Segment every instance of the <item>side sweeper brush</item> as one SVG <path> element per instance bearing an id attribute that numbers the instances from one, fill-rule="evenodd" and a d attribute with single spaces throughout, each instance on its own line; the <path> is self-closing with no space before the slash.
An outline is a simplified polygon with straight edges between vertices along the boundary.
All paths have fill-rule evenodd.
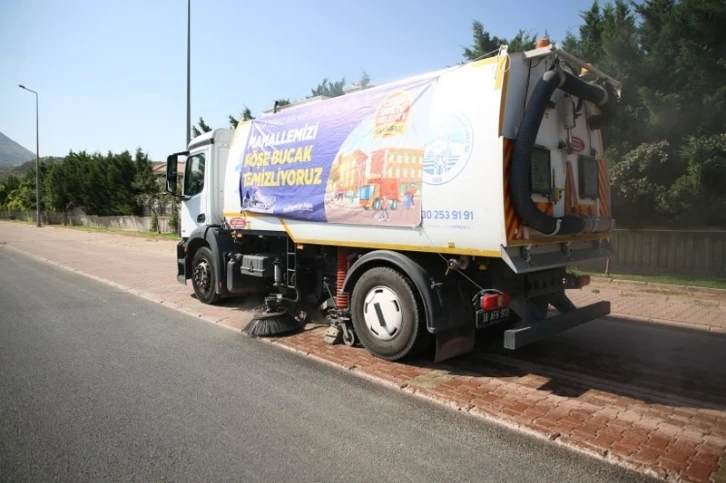
<path id="1" fill-rule="evenodd" d="M 268 297 L 265 301 L 262 312 L 256 314 L 244 330 L 245 333 L 253 337 L 271 337 L 290 333 L 299 330 L 305 325 L 306 319 L 305 313 L 301 312 L 299 316 L 293 316 L 283 302 L 274 297 Z"/>

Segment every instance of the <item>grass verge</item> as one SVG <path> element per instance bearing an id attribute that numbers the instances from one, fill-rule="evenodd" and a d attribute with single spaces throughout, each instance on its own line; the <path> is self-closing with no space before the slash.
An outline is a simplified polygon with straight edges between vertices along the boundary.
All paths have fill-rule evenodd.
<path id="1" fill-rule="evenodd" d="M 578 273 L 589 275 L 593 277 L 603 278 L 611 280 L 623 280 L 659 284 L 688 286 L 721 289 L 726 290 L 726 279 L 705 279 L 683 276 L 656 276 L 642 275 L 620 274 L 613 274 L 607 275 L 603 273 L 578 271 Z"/>

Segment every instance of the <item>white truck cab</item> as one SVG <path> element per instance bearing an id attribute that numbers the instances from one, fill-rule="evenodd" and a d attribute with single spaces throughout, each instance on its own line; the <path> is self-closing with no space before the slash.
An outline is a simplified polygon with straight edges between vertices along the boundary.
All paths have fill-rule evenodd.
<path id="1" fill-rule="evenodd" d="M 224 220 L 222 207 L 224 188 L 224 176 L 231 142 L 234 131 L 230 129 L 215 129 L 193 139 L 190 143 L 184 170 L 183 183 L 181 196 L 183 200 L 180 219 L 182 238 L 188 238 L 194 230 L 202 226 L 221 225 Z"/>

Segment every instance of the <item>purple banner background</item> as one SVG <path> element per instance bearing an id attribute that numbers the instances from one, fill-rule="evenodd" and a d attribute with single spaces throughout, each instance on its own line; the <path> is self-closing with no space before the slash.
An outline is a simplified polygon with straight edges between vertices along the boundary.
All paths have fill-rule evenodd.
<path id="1" fill-rule="evenodd" d="M 428 112 L 436 75 L 378 87 L 324 101 L 287 109 L 252 121 L 251 130 L 240 163 L 240 202 L 243 211 L 266 213 L 288 219 L 361 224 L 418 225 L 420 221 L 420 203 L 415 204 L 415 194 L 406 199 L 407 215 L 403 215 L 402 201 L 390 201 L 379 183 L 378 196 L 387 201 L 363 208 L 365 202 L 358 198 L 360 187 L 346 191 L 344 197 L 330 191 L 328 180 L 334 161 L 339 177 L 343 156 L 353 153 L 361 160 L 359 168 L 367 173 L 357 179 L 363 184 L 383 166 L 381 159 L 394 159 L 397 153 L 423 153 L 429 119 Z M 405 108 L 409 110 L 394 124 L 399 130 L 379 135 Z M 416 175 L 419 190 L 421 186 L 420 169 L 405 169 Z M 417 183 L 413 179 L 400 190 Z M 405 161 L 413 160 L 414 155 L 409 155 Z M 382 182 L 397 183 L 389 179 Z"/>

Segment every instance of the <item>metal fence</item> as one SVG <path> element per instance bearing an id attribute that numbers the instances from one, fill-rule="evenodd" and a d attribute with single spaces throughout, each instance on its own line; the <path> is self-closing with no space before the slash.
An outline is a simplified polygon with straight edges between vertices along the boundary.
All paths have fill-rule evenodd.
<path id="1" fill-rule="evenodd" d="M 150 231 L 151 227 L 152 217 L 148 216 L 141 217 L 133 216 L 99 216 L 73 213 L 69 214 L 50 212 L 41 213 L 41 222 L 45 224 L 58 225 L 83 226 L 114 229 L 130 231 Z M 0 219 L 25 221 L 32 222 L 36 220 L 35 212 L 0 212 Z M 169 225 L 171 217 L 167 216 L 158 216 L 158 227 L 160 232 L 165 233 L 173 233 Z"/>
<path id="2" fill-rule="evenodd" d="M 655 230 L 615 230 L 612 239 L 614 256 L 610 261 L 609 269 L 611 273 L 654 275 L 679 275 L 718 278 L 726 278 L 726 230 Z M 577 265 L 578 269 L 605 272 L 605 260 Z"/>

